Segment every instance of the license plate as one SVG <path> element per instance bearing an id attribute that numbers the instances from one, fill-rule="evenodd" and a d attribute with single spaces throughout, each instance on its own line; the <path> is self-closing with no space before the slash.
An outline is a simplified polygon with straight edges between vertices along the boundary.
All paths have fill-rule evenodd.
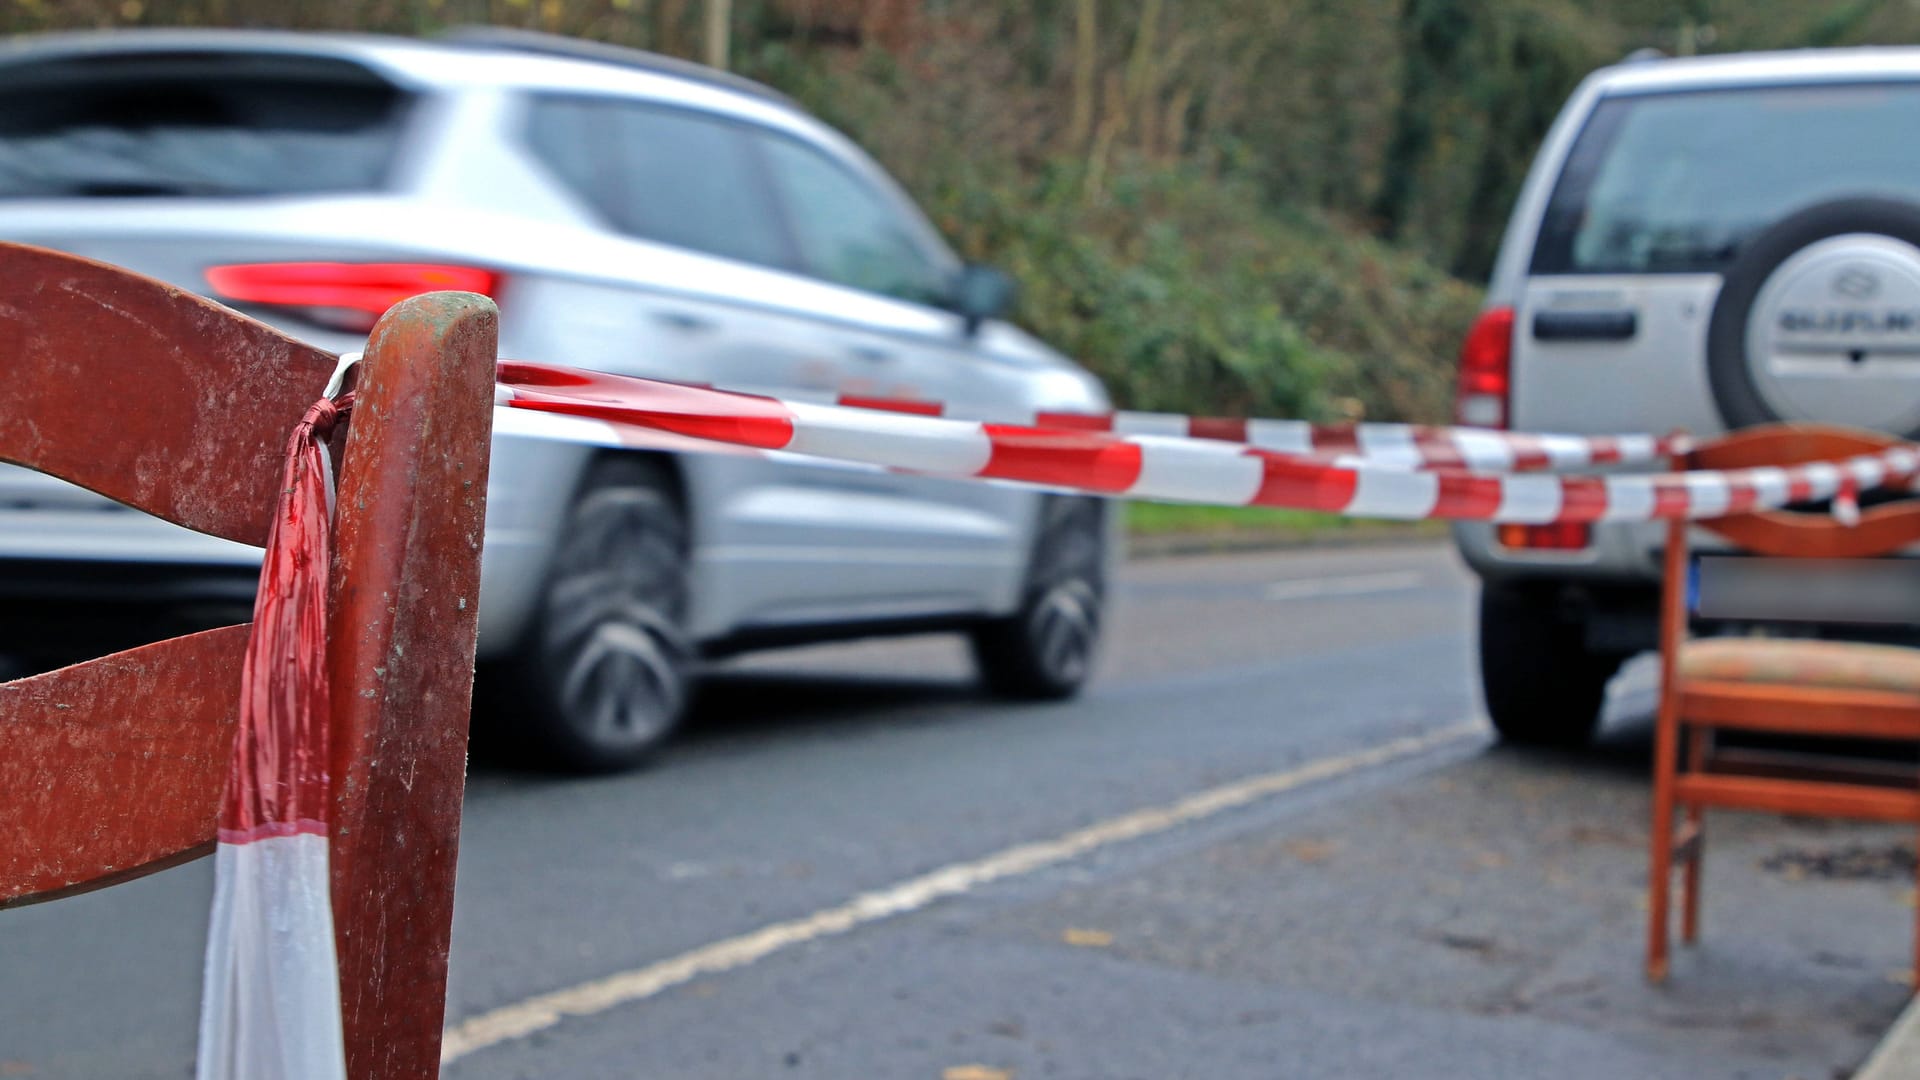
<path id="1" fill-rule="evenodd" d="M 1689 607 L 1699 616 L 1712 619 L 1877 624 L 1920 624 L 1920 560 L 1897 558 L 1871 559 L 1800 559 L 1746 556 L 1704 555 L 1694 558 L 1689 581 Z"/>

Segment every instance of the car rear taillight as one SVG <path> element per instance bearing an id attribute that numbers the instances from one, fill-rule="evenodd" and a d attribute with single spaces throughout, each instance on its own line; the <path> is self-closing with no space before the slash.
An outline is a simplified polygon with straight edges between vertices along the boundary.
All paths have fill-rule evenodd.
<path id="1" fill-rule="evenodd" d="M 1583 550 L 1589 546 L 1591 534 L 1589 524 L 1581 522 L 1562 522 L 1542 525 L 1504 524 L 1498 526 L 1496 532 L 1499 543 L 1509 549 L 1568 551 Z"/>
<path id="2" fill-rule="evenodd" d="M 214 294 L 224 301 L 297 309 L 304 318 L 330 328 L 363 333 L 370 330 L 381 314 L 400 301 L 424 293 L 447 290 L 495 295 L 499 276 L 489 270 L 450 265 L 416 263 L 366 263 L 294 262 L 216 266 L 208 268 L 205 275 Z"/>
<path id="3" fill-rule="evenodd" d="M 1456 403 L 1456 421 L 1464 426 L 1503 429 L 1509 426 L 1512 342 L 1515 317 L 1513 308 L 1502 306 L 1486 309 L 1474 322 L 1462 345 Z"/>

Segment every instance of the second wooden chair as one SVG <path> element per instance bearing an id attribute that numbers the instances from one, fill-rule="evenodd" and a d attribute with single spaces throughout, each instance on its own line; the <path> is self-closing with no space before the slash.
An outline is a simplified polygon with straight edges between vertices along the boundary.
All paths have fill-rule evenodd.
<path id="1" fill-rule="evenodd" d="M 1661 616 L 1661 686 L 1655 748 L 1647 974 L 1655 982 L 1668 975 L 1671 877 L 1676 860 L 1682 867 L 1681 936 L 1689 944 L 1698 937 L 1704 812 L 1709 807 L 1877 820 L 1920 825 L 1920 770 L 1878 758 L 1717 745 L 1718 732 L 1738 732 L 1799 748 L 1795 739 L 1920 741 L 1920 648 L 1808 637 L 1690 636 L 1694 615 L 1737 625 L 1917 623 L 1920 610 L 1901 601 L 1903 591 L 1920 590 L 1920 562 L 1882 558 L 1920 541 L 1920 502 L 1899 501 L 1868 508 L 1850 525 L 1825 512 L 1766 511 L 1733 515 L 1694 525 L 1730 545 L 1695 554 L 1685 522 L 1668 527 Z M 1678 469 L 1735 469 L 1835 460 L 1878 451 L 1899 441 L 1862 431 L 1805 425 L 1773 425 L 1743 431 L 1697 448 L 1675 460 Z M 1916 926 L 1916 969 L 1920 971 L 1920 929 Z"/>

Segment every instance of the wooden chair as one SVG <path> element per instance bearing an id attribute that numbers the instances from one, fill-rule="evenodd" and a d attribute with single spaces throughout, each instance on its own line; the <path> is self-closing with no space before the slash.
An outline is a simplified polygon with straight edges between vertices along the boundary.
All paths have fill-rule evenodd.
<path id="1" fill-rule="evenodd" d="M 1880 820 L 1920 825 L 1920 776 L 1914 768 L 1834 755 L 1716 746 L 1716 732 L 1730 731 L 1792 737 L 1920 741 L 1920 649 L 1846 641 L 1751 637 L 1688 638 L 1695 598 L 1704 616 L 1773 622 L 1796 618 L 1830 623 L 1837 613 L 1816 611 L 1828 589 L 1808 586 L 1816 572 L 1826 581 L 1879 580 L 1913 588 L 1920 563 L 1874 559 L 1920 541 L 1920 501 L 1895 501 L 1868 508 L 1849 526 L 1827 513 L 1749 512 L 1695 525 L 1733 545 L 1732 552 L 1693 558 L 1687 525 L 1675 521 L 1667 530 L 1661 615 L 1660 695 L 1655 744 L 1647 975 L 1660 982 L 1668 975 L 1671 874 L 1675 860 L 1682 864 L 1681 941 L 1692 944 L 1698 933 L 1704 810 L 1709 807 Z M 1809 425 L 1774 425 L 1741 431 L 1676 458 L 1676 469 L 1729 469 L 1841 459 L 1882 449 L 1898 441 L 1861 431 Z M 1920 623 L 1920 608 L 1902 608 L 1883 621 Z M 1916 927 L 1916 970 L 1920 970 L 1920 928 Z M 1860 612 L 1847 621 L 1870 621 L 1874 613 Z M 1675 813 L 1685 816 L 1676 836 Z"/>
<path id="2" fill-rule="evenodd" d="M 333 441 L 339 476 L 328 630 L 334 801 L 330 864 L 348 1073 L 357 1080 L 437 1077 L 470 698 L 495 359 L 496 311 L 487 299 L 466 294 L 438 294 L 402 302 L 376 326 L 359 373 L 356 408 L 344 443 Z M 0 356 L 7 358 L 0 404 L 0 459 L 34 467 L 189 528 L 254 545 L 266 540 L 288 435 L 333 374 L 335 358 L 209 302 L 114 267 L 28 247 L 0 244 Z M 51 899 L 125 881 L 210 852 L 234 735 L 246 625 L 180 637 L 0 686 L 0 907 Z"/>

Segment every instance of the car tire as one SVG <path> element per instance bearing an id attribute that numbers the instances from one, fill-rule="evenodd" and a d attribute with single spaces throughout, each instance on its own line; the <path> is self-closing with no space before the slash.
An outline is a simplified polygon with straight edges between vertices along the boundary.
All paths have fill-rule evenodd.
<path id="1" fill-rule="evenodd" d="M 693 655 L 682 629 L 688 598 L 687 527 L 669 472 L 656 462 L 632 458 L 604 458 L 590 468 L 562 528 L 532 626 L 504 674 L 514 712 L 500 720 L 528 748 L 547 763 L 573 771 L 611 773 L 643 764 L 677 727 L 689 697 Z"/>
<path id="2" fill-rule="evenodd" d="M 1608 682 L 1620 667 L 1622 657 L 1588 651 L 1583 626 L 1562 616 L 1553 593 L 1489 585 L 1483 586 L 1480 606 L 1479 657 L 1485 703 L 1491 721 L 1504 742 L 1540 746 L 1577 746 L 1589 741 L 1598 724 Z"/>
<path id="3" fill-rule="evenodd" d="M 1880 235 L 1920 247 L 1920 206 L 1893 199 L 1870 197 L 1849 197 L 1821 203 L 1791 215 L 1750 239 L 1729 266 L 1713 308 L 1707 336 L 1707 367 L 1714 400 L 1724 423 L 1730 429 L 1787 420 L 1768 404 L 1755 382 L 1747 345 L 1747 332 L 1753 307 L 1770 278 L 1789 258 L 1822 239 L 1853 234 Z"/>
<path id="4" fill-rule="evenodd" d="M 1045 497 L 1020 607 L 1014 614 L 978 625 L 971 633 L 972 650 L 984 685 L 995 695 L 1020 700 L 1056 700 L 1073 696 L 1091 676 L 1102 627 L 1105 595 L 1106 535 L 1104 502 L 1096 499 L 1063 496 Z"/>

